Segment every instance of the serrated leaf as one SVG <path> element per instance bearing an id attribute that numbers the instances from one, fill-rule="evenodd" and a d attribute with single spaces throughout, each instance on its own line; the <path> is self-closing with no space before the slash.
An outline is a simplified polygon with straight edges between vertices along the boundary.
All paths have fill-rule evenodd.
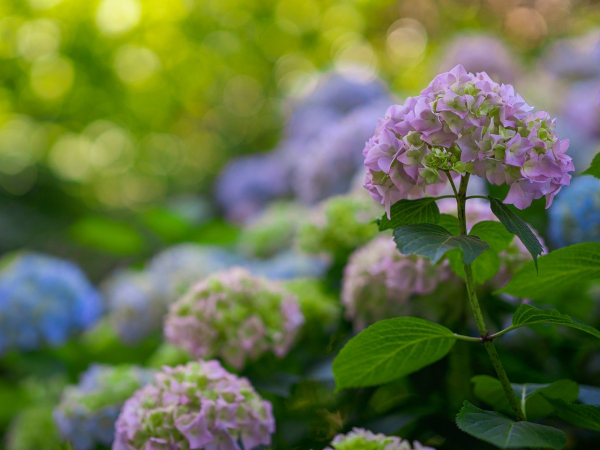
<path id="1" fill-rule="evenodd" d="M 463 406 L 456 419 L 458 427 L 463 431 L 477 438 L 492 444 L 500 448 L 551 448 L 557 450 L 562 450 L 566 442 L 566 435 L 560 430 L 547 426 L 524 421 L 516 422 L 500 413 L 480 409 L 465 401 Z"/>
<path id="2" fill-rule="evenodd" d="M 438 206 L 433 198 L 424 198 L 415 200 L 400 200 L 390 207 L 390 219 L 388 219 L 387 214 L 383 215 L 378 221 L 379 230 L 382 231 L 395 228 L 403 225 L 407 225 L 425 223 L 432 223 L 437 224 L 439 220 L 440 214 Z"/>
<path id="3" fill-rule="evenodd" d="M 528 263 L 515 274 L 510 282 L 498 292 L 507 293 L 519 297 L 548 301 L 581 287 L 583 283 L 600 278 L 600 243 L 594 242 L 587 242 L 559 249 L 539 258 L 540 273 L 538 277 L 533 263 Z"/>
<path id="4" fill-rule="evenodd" d="M 578 396 L 579 390 L 578 384 L 570 380 L 560 380 L 550 384 L 511 384 L 513 390 L 518 398 L 522 400 L 522 407 L 525 412 L 528 419 L 532 420 L 550 415 L 554 412 L 554 408 L 549 404 L 544 396 L 551 398 L 560 399 L 568 402 L 572 402 L 576 400 Z M 494 410 L 510 415 L 514 414 L 507 399 L 502 386 L 499 380 L 493 377 L 485 375 L 476 376 L 471 379 L 474 385 L 473 392 L 477 398 L 494 408 Z"/>
<path id="5" fill-rule="evenodd" d="M 409 317 L 400 317 L 380 321 L 364 330 L 346 344 L 335 359 L 333 365 L 333 370 L 337 389 L 353 388 L 378 385 L 389 382 L 418 370 L 429 365 L 445 356 L 455 343 L 455 335 L 448 329 L 438 324 L 417 318 Z"/>
<path id="6" fill-rule="evenodd" d="M 546 398 L 547 401 L 554 407 L 556 415 L 560 418 L 576 426 L 594 431 L 600 431 L 600 408 L 595 406 L 568 403 L 563 400 L 559 399 Z"/>
<path id="7" fill-rule="evenodd" d="M 476 236 L 454 236 L 449 231 L 438 225 L 432 224 L 420 224 L 416 225 L 407 225 L 399 227 L 394 230 L 394 239 L 400 252 L 407 255 L 414 254 L 426 257 L 435 263 L 448 251 L 454 249 L 461 249 L 463 256 L 463 261 L 466 265 L 472 263 L 481 253 L 489 248 L 488 244 L 483 241 Z"/>
<path id="8" fill-rule="evenodd" d="M 532 256 L 537 272 L 537 257 L 542 254 L 543 248 L 539 241 L 526 223 L 503 203 L 499 199 L 489 196 L 490 203 L 492 211 L 494 214 L 506 228 L 510 232 L 516 235 L 521 240 Z"/>
<path id="9" fill-rule="evenodd" d="M 529 326 L 539 324 L 552 324 L 563 325 L 583 331 L 600 339 L 600 331 L 590 326 L 556 310 L 544 310 L 536 308 L 528 304 L 521 304 L 513 316 L 512 321 L 513 327 Z"/>
<path id="10" fill-rule="evenodd" d="M 591 163 L 590 167 L 581 173 L 580 175 L 591 175 L 597 178 L 600 178 L 600 153 L 596 154 Z"/>

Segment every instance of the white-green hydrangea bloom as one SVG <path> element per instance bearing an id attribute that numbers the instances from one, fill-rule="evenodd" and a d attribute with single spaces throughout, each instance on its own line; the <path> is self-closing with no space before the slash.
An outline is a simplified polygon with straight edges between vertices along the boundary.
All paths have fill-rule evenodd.
<path id="1" fill-rule="evenodd" d="M 347 434 L 340 434 L 335 437 L 331 443 L 331 446 L 324 450 L 436 450 L 432 448 L 424 446 L 417 441 L 411 444 L 410 442 L 394 436 L 387 436 L 383 434 L 376 434 L 368 430 L 360 428 L 355 428 Z"/>

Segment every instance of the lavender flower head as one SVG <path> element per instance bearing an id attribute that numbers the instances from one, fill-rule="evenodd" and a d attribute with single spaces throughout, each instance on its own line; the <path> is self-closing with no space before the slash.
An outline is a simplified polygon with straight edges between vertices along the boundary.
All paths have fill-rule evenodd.
<path id="1" fill-rule="evenodd" d="M 590 176 L 583 176 L 573 180 L 572 186 L 558 196 L 555 203 L 549 211 L 549 237 L 554 245 L 561 247 L 582 242 L 600 241 L 600 180 Z"/>
<path id="2" fill-rule="evenodd" d="M 393 105 L 379 122 L 375 134 L 367 143 L 363 151 L 367 173 L 365 185 L 375 200 L 385 205 L 388 214 L 392 204 L 402 199 L 422 197 L 426 194 L 437 195 L 447 184 L 446 170 L 456 179 L 467 173 L 487 178 L 490 183 L 511 185 L 505 201 L 521 209 L 528 207 L 534 199 L 545 197 L 548 208 L 561 187 L 569 184 L 571 177 L 568 172 L 574 170 L 571 158 L 565 153 L 568 147 L 568 140 L 560 140 L 554 132 L 555 123 L 546 112 L 534 113 L 512 86 L 496 83 L 484 72 L 473 75 L 459 65 L 449 72 L 438 75 L 419 96 L 407 99 L 403 105 Z"/>
<path id="3" fill-rule="evenodd" d="M 66 388 L 63 392 L 60 404 L 55 408 L 53 416 L 62 437 L 70 443 L 75 450 L 93 450 L 99 445 L 111 446 L 114 436 L 114 426 L 123 404 L 135 391 L 150 381 L 154 373 L 153 370 L 126 365 L 116 367 L 93 364 L 82 375 L 79 383 Z"/>
<path id="4" fill-rule="evenodd" d="M 461 36 L 453 40 L 450 44 L 444 51 L 444 57 L 440 65 L 441 71 L 447 71 L 454 67 L 458 64 L 462 64 L 465 69 L 470 72 L 485 72 L 492 78 L 507 83 L 513 83 L 519 70 L 515 62 L 515 57 L 504 43 L 500 40 L 492 36 L 482 35 L 470 35 L 468 36 Z"/>
<path id="5" fill-rule="evenodd" d="M 371 324 L 383 319 L 406 315 L 411 309 L 410 298 L 416 295 L 425 295 L 433 293 L 440 284 L 453 278 L 447 260 L 433 266 L 428 260 L 412 255 L 403 255 L 398 251 L 390 235 L 381 235 L 357 250 L 351 255 L 344 271 L 341 299 L 346 309 L 346 317 L 353 322 L 356 332 Z"/>
<path id="6" fill-rule="evenodd" d="M 301 223 L 297 238 L 299 248 L 310 254 L 327 254 L 338 260 L 345 260 L 350 252 L 371 240 L 377 233 L 377 228 L 373 223 L 374 218 L 381 215 L 381 207 L 373 202 L 363 190 L 361 192 L 330 198 L 317 205 L 306 219 Z"/>
<path id="7" fill-rule="evenodd" d="M 103 303 L 100 294 L 91 284 L 79 267 L 69 261 L 36 253 L 22 253 L 15 256 L 11 255 L 3 259 L 4 265 L 0 273 L 0 352 L 10 349 L 29 350 L 37 349 L 44 345 L 57 346 L 63 344 L 70 337 L 93 326 L 101 318 Z"/>
<path id="8" fill-rule="evenodd" d="M 417 441 L 412 444 L 410 442 L 394 436 L 388 436 L 381 434 L 376 434 L 368 430 L 361 428 L 353 428 L 352 431 L 346 434 L 338 434 L 333 440 L 330 447 L 328 447 L 324 450 L 436 450 L 430 447 L 426 447 Z"/>
<path id="9" fill-rule="evenodd" d="M 193 362 L 172 368 L 166 366 L 155 376 L 154 381 L 137 391 L 124 405 L 115 426 L 116 434 L 112 450 L 140 450 L 159 449 L 182 450 L 194 449 L 217 450 L 251 450 L 263 445 L 270 445 L 275 426 L 271 405 L 257 394 L 247 379 L 238 377 L 226 371 L 217 360 Z"/>
<path id="10" fill-rule="evenodd" d="M 232 366 L 238 369 L 243 368 L 247 361 L 256 359 L 265 353 L 272 352 L 278 357 L 282 357 L 290 350 L 304 321 L 297 297 L 275 283 L 265 279 L 253 276 L 243 268 L 234 268 L 209 277 L 195 285 L 178 301 L 172 305 L 165 322 L 165 336 L 169 342 L 188 351 L 194 356 L 200 358 L 208 358 L 219 357 Z"/>
<path id="11" fill-rule="evenodd" d="M 138 272 L 131 270 L 117 272 L 110 276 L 102 285 L 102 290 L 107 302 L 108 310 L 108 319 L 113 329 L 122 341 L 131 345 L 137 343 L 162 327 L 163 318 L 167 311 L 167 305 L 159 287 L 147 272 Z"/>

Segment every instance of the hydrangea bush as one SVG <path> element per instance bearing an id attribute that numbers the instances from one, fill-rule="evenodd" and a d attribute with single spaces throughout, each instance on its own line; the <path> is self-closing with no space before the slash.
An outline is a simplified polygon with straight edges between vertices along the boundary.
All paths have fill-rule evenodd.
<path id="1" fill-rule="evenodd" d="M 171 308 L 165 322 L 165 336 L 172 343 L 185 349 L 195 356 L 201 358 L 210 358 L 219 357 L 232 366 L 239 369 L 243 368 L 248 360 L 254 360 L 268 352 L 272 352 L 279 357 L 283 357 L 291 348 L 304 321 L 297 297 L 271 281 L 250 275 L 246 270 L 239 268 L 233 269 L 213 275 L 195 285 L 178 301 Z"/>
<path id="2" fill-rule="evenodd" d="M 340 434 L 335 437 L 329 446 L 324 450 L 436 450 L 430 447 L 426 447 L 417 441 L 412 444 L 410 442 L 394 436 L 387 436 L 383 434 L 376 434 L 370 431 L 360 428 L 355 428 L 347 434 Z"/>
<path id="3" fill-rule="evenodd" d="M 72 336 L 93 326 L 101 317 L 104 305 L 99 292 L 93 287 L 79 267 L 69 261 L 37 253 L 22 253 L 7 256 L 2 260 L 3 266 L 0 272 L 0 353 L 10 349 L 29 350 L 37 349 L 45 345 L 56 346 L 63 344 Z"/>
<path id="4" fill-rule="evenodd" d="M 172 368 L 166 367 L 156 375 L 153 381 L 137 391 L 124 405 L 115 426 L 116 434 L 112 450 L 140 450 L 166 448 L 177 450 L 197 449 L 216 450 L 252 450 L 271 443 L 271 436 L 276 429 L 270 402 L 261 399 L 247 379 L 228 373 L 217 360 L 193 362 Z"/>
<path id="5" fill-rule="evenodd" d="M 63 392 L 60 404 L 54 409 L 54 419 L 63 438 L 71 444 L 75 450 L 93 450 L 99 445 L 111 446 L 114 436 L 114 425 L 123 404 L 134 392 L 150 381 L 154 373 L 153 370 L 128 365 L 118 366 L 109 366 L 93 364 L 82 375 L 78 384 L 67 387 Z"/>

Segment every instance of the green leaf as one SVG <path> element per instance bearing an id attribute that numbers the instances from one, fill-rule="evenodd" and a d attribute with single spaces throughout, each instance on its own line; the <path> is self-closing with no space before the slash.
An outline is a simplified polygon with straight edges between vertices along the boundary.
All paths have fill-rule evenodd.
<path id="1" fill-rule="evenodd" d="M 400 317 L 377 322 L 364 330 L 348 342 L 335 359 L 333 365 L 333 371 L 337 389 L 373 386 L 389 382 L 418 370 L 444 357 L 450 350 L 455 342 L 455 335 L 448 329 L 438 324 L 417 318 L 409 317 Z"/>
<path id="2" fill-rule="evenodd" d="M 537 256 L 542 254 L 543 248 L 537 238 L 526 223 L 517 215 L 498 199 L 489 196 L 490 203 L 492 211 L 508 231 L 518 236 L 533 257 L 534 263 L 537 271 Z"/>
<path id="3" fill-rule="evenodd" d="M 600 331 L 565 314 L 563 314 L 556 310 L 542 310 L 534 307 L 528 304 L 521 304 L 513 316 L 512 321 L 513 327 L 529 326 L 539 324 L 552 324 L 563 325 L 583 331 L 600 339 Z"/>
<path id="4" fill-rule="evenodd" d="M 504 288 L 499 291 L 519 297 L 548 301 L 548 299 L 556 298 L 566 293 L 572 293 L 574 289 L 580 288 L 583 283 L 600 278 L 600 243 L 594 242 L 587 242 L 559 249 L 539 258 L 540 275 L 536 277 L 536 268 L 531 262 L 527 264 L 514 275 L 512 279 Z"/>
<path id="5" fill-rule="evenodd" d="M 554 407 L 546 401 L 546 397 L 572 402 L 576 400 L 578 396 L 579 390 L 578 384 L 570 380 L 560 380 L 550 384 L 511 384 L 513 390 L 518 398 L 522 400 L 522 407 L 525 412 L 528 419 L 530 420 L 548 416 L 554 412 Z M 494 410 L 507 414 L 513 415 L 514 414 L 507 399 L 502 386 L 499 380 L 493 377 L 485 375 L 476 376 L 471 379 L 474 385 L 474 393 L 477 398 L 494 408 Z"/>
<path id="6" fill-rule="evenodd" d="M 561 399 L 545 398 L 554 408 L 558 417 L 576 426 L 594 431 L 600 431 L 600 408 L 595 406 L 568 403 Z"/>
<path id="7" fill-rule="evenodd" d="M 439 220 L 438 224 L 447 230 L 454 235 L 459 235 L 460 233 L 459 225 L 457 217 L 449 214 L 441 214 Z"/>
<path id="8" fill-rule="evenodd" d="M 523 421 L 516 422 L 500 413 L 482 410 L 465 401 L 463 406 L 456 419 L 458 427 L 463 431 L 477 438 L 492 444 L 500 448 L 521 448 L 525 447 L 536 448 L 551 448 L 557 450 L 562 450 L 566 442 L 566 435 L 560 430 L 551 427 Z"/>
<path id="9" fill-rule="evenodd" d="M 592 161 L 591 166 L 580 174 L 581 175 L 591 175 L 597 178 L 600 178 L 600 153 L 598 153 L 594 158 Z"/>
<path id="10" fill-rule="evenodd" d="M 453 236 L 449 231 L 438 225 L 432 224 L 418 224 L 416 225 L 407 225 L 399 227 L 394 230 L 394 239 L 400 252 L 404 254 L 415 254 L 429 258 L 435 264 L 447 251 L 459 248 L 463 254 L 463 263 L 470 264 L 484 251 L 489 248 L 488 244 L 483 241 L 476 236 Z"/>
<path id="11" fill-rule="evenodd" d="M 382 231 L 399 227 L 398 226 L 425 223 L 432 223 L 437 224 L 439 220 L 440 214 L 438 206 L 433 198 L 424 198 L 415 200 L 400 200 L 390 207 L 390 215 L 391 219 L 388 219 L 387 214 L 383 215 L 378 221 L 379 230 Z"/>
<path id="12" fill-rule="evenodd" d="M 482 284 L 494 277 L 499 271 L 501 264 L 500 259 L 496 253 L 489 249 L 483 252 L 472 264 L 472 269 L 474 281 L 476 285 Z M 446 254 L 451 266 L 451 267 L 455 274 L 464 279 L 465 278 L 464 267 L 462 260 L 460 250 L 452 250 Z"/>
<path id="13" fill-rule="evenodd" d="M 508 247 L 514 238 L 514 235 L 508 231 L 503 224 L 495 221 L 483 221 L 475 224 L 468 234 L 477 236 L 486 242 L 494 252 L 500 253 Z"/>

